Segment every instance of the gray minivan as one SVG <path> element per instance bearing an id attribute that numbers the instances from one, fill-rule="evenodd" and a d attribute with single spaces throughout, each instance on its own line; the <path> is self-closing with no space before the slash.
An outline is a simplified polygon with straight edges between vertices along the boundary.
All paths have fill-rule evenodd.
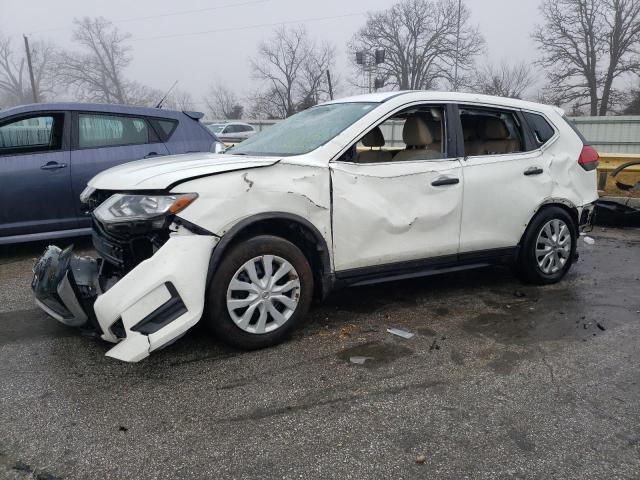
<path id="1" fill-rule="evenodd" d="M 101 171 L 126 162 L 163 155 L 221 150 L 221 146 L 214 134 L 199 121 L 203 114 L 196 112 L 180 112 L 152 108 L 112 105 L 75 103 L 45 103 L 17 107 L 0 112 L 0 244 L 4 244 L 90 234 L 91 218 L 83 214 L 79 196 L 91 178 Z"/>

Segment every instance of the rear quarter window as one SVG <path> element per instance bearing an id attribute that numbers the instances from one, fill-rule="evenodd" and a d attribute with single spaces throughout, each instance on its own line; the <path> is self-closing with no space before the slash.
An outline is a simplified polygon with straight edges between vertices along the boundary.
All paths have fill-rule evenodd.
<path id="1" fill-rule="evenodd" d="M 547 143 L 555 134 L 555 130 L 545 118 L 544 116 L 537 114 L 526 112 L 524 112 L 525 119 L 533 134 L 534 140 L 538 147 L 539 147 Z"/>
<path id="2" fill-rule="evenodd" d="M 164 142 L 168 141 L 174 133 L 178 125 L 178 121 L 174 119 L 148 117 L 149 122 L 150 122 L 154 129 L 158 134 L 161 140 Z"/>

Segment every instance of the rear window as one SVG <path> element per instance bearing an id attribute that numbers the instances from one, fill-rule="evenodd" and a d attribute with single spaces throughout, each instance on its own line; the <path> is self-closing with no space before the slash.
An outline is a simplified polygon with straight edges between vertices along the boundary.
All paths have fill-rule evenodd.
<path id="1" fill-rule="evenodd" d="M 539 147 L 545 144 L 555 135 L 555 130 L 542 115 L 526 112 L 524 112 L 524 116 L 533 134 L 536 143 Z"/>

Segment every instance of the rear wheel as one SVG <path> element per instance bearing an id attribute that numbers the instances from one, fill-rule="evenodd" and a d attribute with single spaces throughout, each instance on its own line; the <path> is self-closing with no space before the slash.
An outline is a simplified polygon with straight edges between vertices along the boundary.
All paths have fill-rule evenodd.
<path id="1" fill-rule="evenodd" d="M 558 207 L 548 207 L 543 210 L 533 219 L 526 232 L 522 242 L 517 267 L 519 275 L 524 281 L 537 284 L 551 284 L 560 281 L 566 274 L 572 265 L 576 249 L 578 233 L 574 220 L 566 211 Z"/>
<path id="2" fill-rule="evenodd" d="M 297 246 L 279 237 L 265 235 L 252 238 L 233 247 L 220 264 L 212 279 L 207 298 L 208 310 L 203 319 L 210 329 L 224 342 L 241 349 L 256 349 L 274 345 L 280 341 L 303 320 L 311 302 L 313 290 L 313 276 L 308 260 Z"/>

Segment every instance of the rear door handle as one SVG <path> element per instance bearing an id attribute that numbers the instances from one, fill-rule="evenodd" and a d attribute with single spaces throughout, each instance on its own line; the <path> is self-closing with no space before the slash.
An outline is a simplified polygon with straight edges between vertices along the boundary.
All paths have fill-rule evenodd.
<path id="1" fill-rule="evenodd" d="M 157 152 L 151 152 L 149 153 L 142 158 L 146 159 L 151 158 L 159 155 L 158 154 Z"/>
<path id="2" fill-rule="evenodd" d="M 453 185 L 458 184 L 460 180 L 458 178 L 452 177 L 440 177 L 432 182 L 431 185 L 436 187 L 439 186 Z"/>
<path id="3" fill-rule="evenodd" d="M 525 176 L 538 175 L 543 173 L 543 169 L 539 167 L 536 167 L 532 166 L 525 170 L 524 173 Z"/>
<path id="4" fill-rule="evenodd" d="M 67 167 L 67 164 L 54 162 L 53 161 L 45 164 L 40 167 L 41 170 L 53 170 L 65 168 Z"/>

